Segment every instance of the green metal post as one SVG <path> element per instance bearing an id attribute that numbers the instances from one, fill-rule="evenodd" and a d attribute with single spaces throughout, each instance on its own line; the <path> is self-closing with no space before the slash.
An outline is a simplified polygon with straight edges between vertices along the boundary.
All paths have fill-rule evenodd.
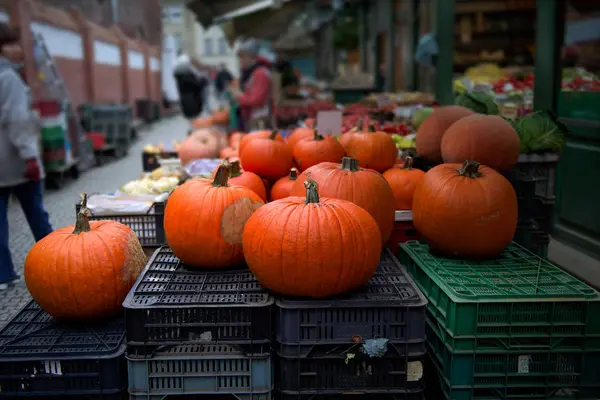
<path id="1" fill-rule="evenodd" d="M 412 67 L 412 77 L 407 81 L 410 86 L 409 89 L 414 91 L 418 91 L 420 86 L 419 81 L 420 80 L 419 73 L 419 66 L 415 60 L 415 54 L 418 44 L 420 37 L 420 26 L 421 22 L 420 15 L 420 8 L 421 0 L 411 0 L 412 2 L 411 6 L 412 18 L 412 36 L 411 40 L 412 44 L 412 47 L 410 55 L 410 64 Z"/>
<path id="2" fill-rule="evenodd" d="M 534 109 L 538 110 L 542 109 L 549 110 L 556 112 L 558 99 L 562 77 L 562 71 L 560 65 L 560 60 L 561 48 L 564 38 L 564 28 L 565 8 L 564 1 L 560 0 L 537 0 L 537 18 L 536 39 L 535 70 L 536 84 L 534 88 Z"/>
<path id="3" fill-rule="evenodd" d="M 436 99 L 442 105 L 448 105 L 454 103 L 452 86 L 454 61 L 453 60 L 454 38 L 455 16 L 455 0 L 437 0 L 435 9 L 436 15 L 436 28 L 435 32 L 439 50 L 436 63 L 435 90 Z"/>
<path id="4" fill-rule="evenodd" d="M 385 0 L 388 11 L 387 19 L 388 29 L 388 36 L 386 54 L 387 61 L 385 74 L 386 82 L 386 87 L 388 92 L 395 92 L 395 54 L 396 32 L 396 13 L 395 0 Z"/>

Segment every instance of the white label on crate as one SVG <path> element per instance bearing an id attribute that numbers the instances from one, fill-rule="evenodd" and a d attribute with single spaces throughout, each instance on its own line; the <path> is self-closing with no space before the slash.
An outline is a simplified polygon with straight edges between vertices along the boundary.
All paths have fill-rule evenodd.
<path id="1" fill-rule="evenodd" d="M 530 364 L 532 360 L 532 356 L 530 355 L 522 355 L 518 357 L 518 373 L 521 374 L 529 374 Z"/>
<path id="2" fill-rule="evenodd" d="M 422 379 L 423 375 L 423 366 L 421 362 L 419 361 L 412 361 L 407 363 L 407 381 L 412 382 L 418 381 Z"/>
<path id="3" fill-rule="evenodd" d="M 44 362 L 43 360 L 44 371 L 46 374 L 57 375 L 62 375 L 62 370 L 60 361 L 46 360 Z"/>
<path id="4" fill-rule="evenodd" d="M 342 111 L 319 111 L 317 114 L 316 128 L 317 127 L 319 133 L 323 135 L 336 135 L 341 133 L 342 125 Z"/>

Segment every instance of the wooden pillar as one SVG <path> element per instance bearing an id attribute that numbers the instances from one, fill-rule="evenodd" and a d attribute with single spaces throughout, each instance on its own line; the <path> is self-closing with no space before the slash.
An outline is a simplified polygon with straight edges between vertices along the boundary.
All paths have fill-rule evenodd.
<path id="1" fill-rule="evenodd" d="M 564 33 L 565 5 L 563 1 L 559 0 L 537 0 L 536 48 L 535 57 L 535 72 L 536 82 L 541 83 L 534 86 L 534 110 L 550 110 L 556 113 L 559 92 L 561 87 L 562 71 L 560 64 L 561 48 L 563 43 Z"/>
<path id="2" fill-rule="evenodd" d="M 454 61 L 453 59 L 454 39 L 455 0 L 437 0 L 436 9 L 436 38 L 439 50 L 436 63 L 435 90 L 436 100 L 442 105 L 448 105 L 454 103 L 453 89 L 452 85 Z"/>
<path id="3" fill-rule="evenodd" d="M 68 11 L 71 16 L 75 21 L 77 23 L 82 40 L 85 83 L 86 97 L 86 103 L 95 103 L 97 99 L 96 97 L 95 76 L 95 63 L 94 40 L 94 35 L 86 19 L 79 9 L 69 8 Z"/>

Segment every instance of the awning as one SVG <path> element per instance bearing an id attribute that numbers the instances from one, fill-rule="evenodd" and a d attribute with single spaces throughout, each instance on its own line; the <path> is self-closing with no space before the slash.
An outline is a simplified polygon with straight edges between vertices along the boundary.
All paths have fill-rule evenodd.
<path id="1" fill-rule="evenodd" d="M 228 20 L 259 11 L 265 9 L 271 8 L 278 1 L 268 0 L 195 0 L 188 2 L 187 7 L 195 14 L 198 21 L 205 27 L 212 26 L 216 19 L 224 17 Z"/>

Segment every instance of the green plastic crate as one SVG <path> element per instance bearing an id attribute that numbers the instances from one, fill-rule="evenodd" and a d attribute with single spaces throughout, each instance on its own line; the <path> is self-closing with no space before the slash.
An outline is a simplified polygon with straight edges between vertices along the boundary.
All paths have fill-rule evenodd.
<path id="1" fill-rule="evenodd" d="M 547 261 L 542 259 L 514 242 L 496 259 L 481 261 L 441 258 L 431 254 L 427 245 L 414 241 L 400 244 L 399 258 L 429 300 L 427 309 L 441 325 L 454 337 L 462 336 L 495 337 L 501 338 L 527 336 L 600 336 L 600 296 L 597 291 Z"/>

